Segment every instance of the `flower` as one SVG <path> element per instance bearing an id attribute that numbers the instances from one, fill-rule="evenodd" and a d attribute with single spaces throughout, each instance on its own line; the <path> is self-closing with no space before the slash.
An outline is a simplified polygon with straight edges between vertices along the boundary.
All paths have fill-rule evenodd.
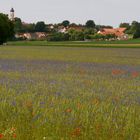
<path id="1" fill-rule="evenodd" d="M 71 134 L 73 137 L 78 136 L 82 135 L 81 134 L 81 128 L 77 127 L 79 128 L 75 128 Z"/>
<path id="2" fill-rule="evenodd" d="M 13 138 L 16 138 L 17 136 L 15 132 L 13 135 Z"/>
<path id="3" fill-rule="evenodd" d="M 2 134 L 0 134 L 0 139 L 2 139 L 4 135 Z"/>
<path id="4" fill-rule="evenodd" d="M 100 102 L 101 101 L 97 98 L 96 98 L 91 102 L 95 105 L 98 105 Z"/>
<path id="5" fill-rule="evenodd" d="M 137 72 L 133 72 L 131 73 L 133 78 L 135 78 L 139 76 L 139 73 Z"/>
<path id="6" fill-rule="evenodd" d="M 112 75 L 120 75 L 125 73 L 125 71 L 117 69 L 113 69 L 115 70 L 112 70 Z"/>
<path id="7" fill-rule="evenodd" d="M 11 130 L 12 131 L 16 131 L 16 128 L 12 127 Z"/>
<path id="8" fill-rule="evenodd" d="M 67 109 L 66 110 L 67 113 L 71 113 L 72 111 L 73 110 L 69 108 Z"/>

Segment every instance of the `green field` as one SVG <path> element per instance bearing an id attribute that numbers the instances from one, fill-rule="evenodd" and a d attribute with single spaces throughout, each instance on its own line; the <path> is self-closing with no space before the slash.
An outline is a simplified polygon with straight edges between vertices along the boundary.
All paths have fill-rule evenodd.
<path id="1" fill-rule="evenodd" d="M 5 140 L 11 140 L 15 139 L 20 140 L 140 140 L 140 53 L 139 42 L 134 42 L 129 45 L 121 42 L 118 46 L 115 45 L 109 48 L 107 44 L 105 45 L 107 48 L 99 47 L 96 43 L 62 42 L 58 43 L 52 42 L 36 42 L 13 42 L 7 43 L 12 46 L 1 46 L 0 49 L 0 139 Z M 80 47 L 82 43 L 84 47 Z"/>
<path id="2" fill-rule="evenodd" d="M 60 42 L 56 42 L 40 41 L 23 41 L 9 42 L 8 45 L 17 46 L 54 46 L 63 47 L 61 46 L 70 47 L 104 47 L 109 48 L 111 47 L 116 48 L 120 47 L 118 48 L 140 48 L 140 39 L 133 39 L 129 40 L 115 41 L 98 41 L 86 42 L 70 41 Z"/>

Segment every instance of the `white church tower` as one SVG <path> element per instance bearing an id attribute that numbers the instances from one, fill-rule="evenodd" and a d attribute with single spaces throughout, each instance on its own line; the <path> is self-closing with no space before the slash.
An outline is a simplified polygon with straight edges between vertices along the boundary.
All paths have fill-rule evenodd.
<path id="1" fill-rule="evenodd" d="M 10 20 L 13 21 L 14 21 L 15 16 L 14 11 L 14 10 L 15 9 L 11 8 L 10 13 Z"/>

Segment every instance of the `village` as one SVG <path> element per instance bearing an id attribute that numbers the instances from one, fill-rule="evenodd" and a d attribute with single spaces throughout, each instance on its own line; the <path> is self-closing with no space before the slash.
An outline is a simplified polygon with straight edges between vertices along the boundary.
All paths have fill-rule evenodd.
<path id="1" fill-rule="evenodd" d="M 10 18 L 15 24 L 15 28 L 18 30 L 15 30 L 15 40 L 40 40 L 59 41 L 84 41 L 103 40 L 126 40 L 131 38 L 133 36 L 128 35 L 126 32 L 127 28 L 126 27 L 122 27 L 114 28 L 110 26 L 99 25 L 95 25 L 94 21 L 91 20 L 87 21 L 85 25 L 81 25 L 81 24 L 78 25 L 74 23 L 70 23 L 70 22 L 66 20 L 61 23 L 57 24 L 46 24 L 43 22 L 38 22 L 36 25 L 32 23 L 26 23 L 22 21 L 21 20 L 20 18 L 16 18 L 14 9 L 12 8 L 10 11 Z M 38 29 L 34 29 L 37 27 L 38 25 Z M 24 31 L 23 29 L 24 27 Z M 29 29 L 30 27 L 30 31 Z"/>

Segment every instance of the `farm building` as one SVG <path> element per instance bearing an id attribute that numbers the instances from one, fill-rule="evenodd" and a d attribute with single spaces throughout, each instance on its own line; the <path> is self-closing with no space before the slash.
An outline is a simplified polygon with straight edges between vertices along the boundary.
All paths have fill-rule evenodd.
<path id="1" fill-rule="evenodd" d="M 125 35 L 126 28 L 114 28 L 112 29 L 108 28 L 105 28 L 101 29 L 99 32 L 98 30 L 98 34 L 106 35 L 111 34 L 112 34 L 116 35 L 118 40 L 127 40 L 128 39 L 128 35 L 126 33 Z"/>

